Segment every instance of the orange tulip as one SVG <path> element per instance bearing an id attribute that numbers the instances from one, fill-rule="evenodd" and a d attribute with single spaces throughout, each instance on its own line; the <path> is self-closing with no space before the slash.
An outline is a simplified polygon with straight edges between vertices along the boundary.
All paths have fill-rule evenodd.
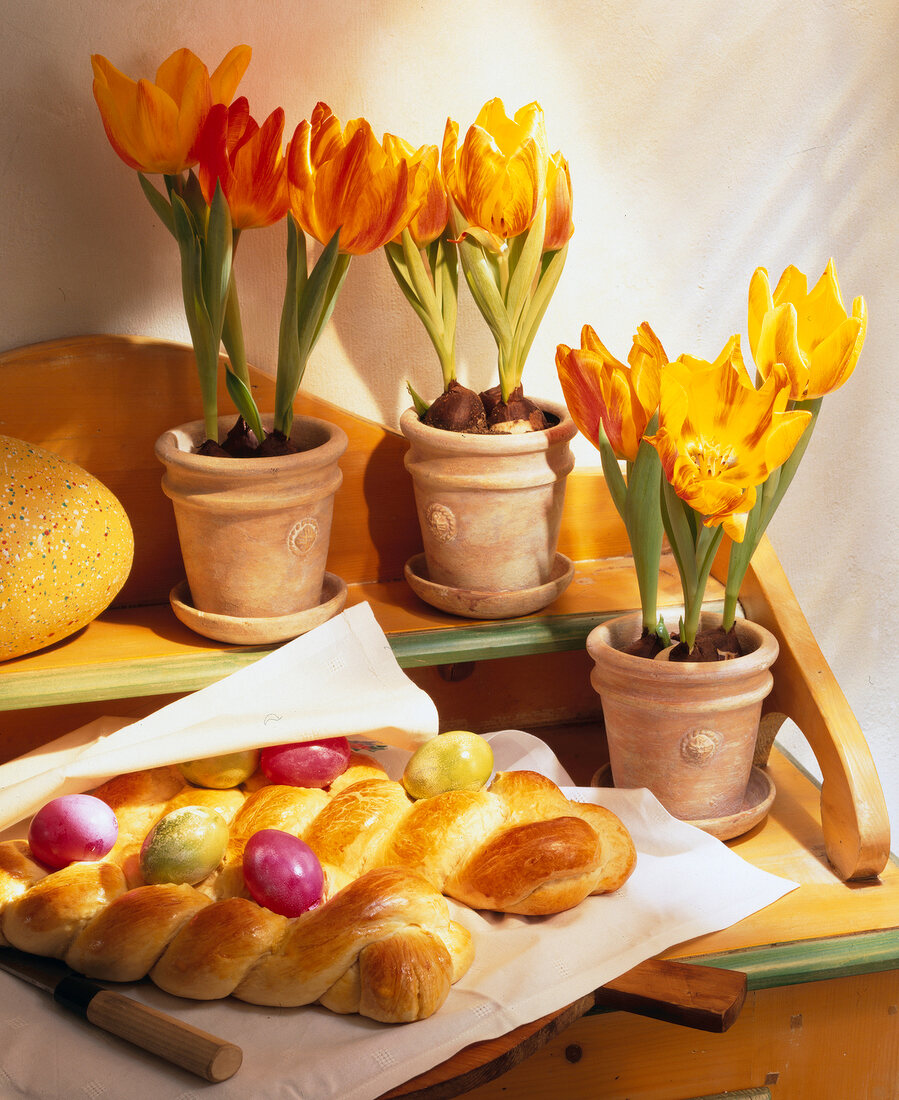
<path id="1" fill-rule="evenodd" d="M 407 142 L 393 135 L 384 134 L 384 148 L 388 156 L 397 161 L 406 160 L 410 175 L 421 172 L 422 178 L 417 185 L 427 184 L 422 204 L 408 225 L 414 243 L 418 249 L 424 249 L 441 235 L 446 227 L 449 215 L 448 199 L 439 167 L 439 152 L 436 145 L 426 145 L 416 150 Z M 398 243 L 402 237 L 399 233 L 395 239 Z"/>
<path id="2" fill-rule="evenodd" d="M 506 239 L 517 236 L 527 230 L 537 215 L 545 198 L 549 157 L 542 109 L 536 102 L 521 108 L 512 119 L 507 116 L 502 101 L 497 97 L 483 106 L 459 148 L 459 124 L 448 118 L 443 139 L 442 166 L 447 189 L 467 224 L 488 234 L 498 249 Z"/>
<path id="3" fill-rule="evenodd" d="M 211 202 L 218 180 L 229 207 L 233 227 L 237 229 L 264 227 L 275 223 L 286 215 L 289 205 L 287 187 L 286 163 L 282 149 L 284 111 L 279 107 L 259 126 L 250 115 L 246 98 L 241 97 L 229 107 L 219 103 L 213 106 L 198 139 L 199 179 L 206 202 Z"/>
<path id="4" fill-rule="evenodd" d="M 558 251 L 569 241 L 574 231 L 572 216 L 572 190 L 568 163 L 560 152 L 556 152 L 548 161 L 546 188 L 547 216 L 543 247 L 543 252 Z"/>
<path id="5" fill-rule="evenodd" d="M 144 79 L 133 81 L 118 70 L 103 55 L 93 55 L 91 59 L 94 74 L 93 91 L 108 139 L 119 156 L 129 167 L 147 173 L 177 174 L 196 163 L 195 143 L 213 103 L 229 104 L 251 58 L 250 46 L 236 46 L 229 52 L 210 77 L 206 66 L 188 49 L 179 49 L 158 68 L 155 83 Z"/>
<path id="6" fill-rule="evenodd" d="M 617 458 L 634 462 L 647 425 L 658 408 L 662 367 L 668 362 L 664 350 L 648 323 L 639 325 L 626 366 L 611 355 L 588 324 L 582 328 L 580 349 L 572 349 L 563 344 L 557 347 L 556 364 L 566 403 L 579 430 L 597 447 L 601 425 Z"/>
<path id="7" fill-rule="evenodd" d="M 325 103 L 317 103 L 310 121 L 303 120 L 297 128 L 287 154 L 290 207 L 303 232 L 325 244 L 340 230 L 339 246 L 342 253 L 354 255 L 373 252 L 398 236 L 421 205 L 424 195 L 424 177 L 417 183 L 419 173 L 411 173 L 406 159 L 394 159 L 376 139 L 368 122 L 363 119 L 350 120 L 344 128 Z"/>

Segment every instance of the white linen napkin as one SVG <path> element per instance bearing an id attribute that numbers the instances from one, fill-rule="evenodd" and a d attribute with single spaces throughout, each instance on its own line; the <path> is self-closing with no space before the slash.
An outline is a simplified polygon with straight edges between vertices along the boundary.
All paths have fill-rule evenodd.
<path id="1" fill-rule="evenodd" d="M 367 735 L 382 742 L 411 750 L 438 733 L 438 715 L 432 700 L 403 673 L 368 603 L 361 603 L 242 669 L 131 724 L 112 718 L 102 719 L 0 767 L 0 830 L 31 816 L 51 797 L 88 790 L 115 774 L 245 749 L 336 736 Z"/>
<path id="2" fill-rule="evenodd" d="M 535 918 L 474 912 L 451 901 L 454 916 L 474 933 L 476 961 L 434 1017 L 408 1025 L 382 1025 L 358 1016 L 337 1016 L 321 1008 L 276 1009 L 246 1005 L 236 1001 L 192 1002 L 175 998 L 146 983 L 122 986 L 121 991 L 243 1047 L 244 1063 L 235 1077 L 212 1087 L 65 1014 L 42 993 L 0 972 L 0 1094 L 50 1100 L 78 1094 L 101 1100 L 191 1100 L 212 1094 L 219 1100 L 369 1100 L 436 1065 L 470 1043 L 494 1037 L 557 1010 L 672 945 L 729 926 L 790 892 L 797 885 L 752 867 L 720 841 L 670 816 L 649 792 L 574 787 L 549 747 L 523 731 L 503 731 L 490 735 L 498 770 L 524 767 L 543 772 L 566 789 L 568 796 L 612 808 L 630 830 L 638 852 L 636 871 L 622 889 L 612 895 L 588 898 L 574 910 L 550 917 Z M 410 753 L 384 744 L 362 744 L 397 778 Z"/>

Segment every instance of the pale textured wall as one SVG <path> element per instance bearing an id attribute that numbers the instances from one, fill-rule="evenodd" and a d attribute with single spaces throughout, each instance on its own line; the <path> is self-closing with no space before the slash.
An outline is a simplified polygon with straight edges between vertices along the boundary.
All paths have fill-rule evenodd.
<path id="1" fill-rule="evenodd" d="M 106 331 L 185 339 L 174 245 L 107 144 L 90 92 L 89 53 L 102 52 L 130 75 L 150 75 L 169 52 L 186 44 L 212 65 L 236 42 L 252 44 L 255 56 L 241 88 L 258 118 L 282 104 L 291 130 L 323 98 L 342 119 L 359 115 L 416 143 L 440 141 L 447 114 L 467 125 L 483 101 L 498 94 L 510 109 L 535 99 L 545 108 L 550 141 L 570 158 L 577 230 L 564 277 L 531 355 L 526 380 L 531 393 L 560 397 L 552 359 L 557 342 L 575 343 L 582 323 L 591 322 L 613 351 L 625 356 L 636 324 L 649 319 L 671 356 L 686 351 L 712 359 L 732 332 L 745 332 L 745 294 L 753 268 L 764 264 L 775 278 L 791 262 L 815 278 L 834 255 L 846 299 L 864 293 L 871 317 L 861 366 L 845 388 L 827 400 L 807 459 L 773 527 L 772 538 L 816 633 L 873 747 L 895 819 L 899 810 L 899 753 L 896 746 L 898 680 L 893 650 L 899 591 L 894 533 L 899 522 L 894 424 L 899 420 L 897 274 L 899 147 L 897 136 L 899 9 L 894 0 L 730 0 L 515 0 L 381 0 L 193 0 L 92 0 L 88 5 L 46 0 L 2 0 L 0 186 L 5 214 L 0 225 L 0 349 L 77 333 Z M 418 323 L 393 286 L 382 255 L 355 260 L 332 324 L 308 368 L 308 389 L 369 418 L 396 425 L 407 377 L 426 395 L 436 391 L 440 374 Z M 274 366 L 284 237 L 283 227 L 244 235 L 238 265 L 250 359 L 264 369 Z M 464 301 L 460 374 L 475 387 L 493 382 L 493 344 Z M 578 460 L 592 464 L 596 454 L 585 444 Z"/>

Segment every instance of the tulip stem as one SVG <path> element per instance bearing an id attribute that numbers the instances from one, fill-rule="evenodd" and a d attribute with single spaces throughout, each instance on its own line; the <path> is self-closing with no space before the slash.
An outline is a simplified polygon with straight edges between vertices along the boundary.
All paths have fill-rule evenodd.
<path id="1" fill-rule="evenodd" d="M 680 640 L 693 652 L 708 580 L 715 557 L 723 536 L 723 526 L 707 527 L 702 522 L 702 518 L 680 498 L 666 478 L 662 477 L 660 498 L 663 523 L 680 576 L 684 602 L 684 614 L 680 626 Z"/>
<path id="2" fill-rule="evenodd" d="M 743 541 L 731 543 L 725 590 L 723 617 L 723 627 L 729 630 L 735 622 L 740 590 L 752 558 L 780 503 L 793 480 L 810 441 L 821 409 L 823 397 L 791 402 L 791 409 L 811 412 L 811 418 L 793 450 L 782 466 L 772 472 L 761 487 L 755 504 L 748 517 Z"/>
<path id="3" fill-rule="evenodd" d="M 402 233 L 402 243 L 390 242 L 385 247 L 385 256 L 398 285 L 422 322 L 440 361 L 444 393 L 456 376 L 455 353 L 455 336 L 457 305 L 457 260 L 455 247 L 449 241 L 437 240 L 425 251 L 418 250 L 407 227 Z"/>
<path id="4" fill-rule="evenodd" d="M 615 454 L 601 421 L 598 426 L 597 439 L 605 480 L 615 507 L 625 525 L 634 563 L 641 603 L 642 629 L 648 633 L 657 633 L 659 628 L 658 603 L 659 566 L 663 536 L 662 517 L 656 503 L 659 497 L 662 472 L 658 453 L 647 443 L 641 441 L 636 460 L 627 464 L 627 480 L 623 477 Z"/>

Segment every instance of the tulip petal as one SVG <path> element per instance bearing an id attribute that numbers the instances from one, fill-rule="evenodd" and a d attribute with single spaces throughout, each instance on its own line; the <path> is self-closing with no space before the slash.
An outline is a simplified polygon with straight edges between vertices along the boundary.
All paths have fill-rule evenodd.
<path id="1" fill-rule="evenodd" d="M 811 351 L 807 390 L 803 396 L 810 398 L 822 396 L 837 389 L 845 383 L 853 372 L 859 356 L 864 338 L 864 325 L 859 317 L 848 317 Z"/>
<path id="2" fill-rule="evenodd" d="M 585 350 L 579 354 L 565 345 L 559 345 L 556 354 L 556 366 L 566 404 L 578 429 L 594 446 L 598 446 L 598 427 L 602 420 L 601 411 L 603 399 L 598 370 L 590 369 L 596 365 L 596 359 Z"/>
<path id="3" fill-rule="evenodd" d="M 558 151 L 549 159 L 547 172 L 546 191 L 547 215 L 543 246 L 543 252 L 556 251 L 564 246 L 573 235 L 574 227 L 572 216 L 572 194 L 569 164 Z"/>
<path id="4" fill-rule="evenodd" d="M 758 369 L 763 378 L 769 377 L 776 363 L 780 363 L 786 368 L 791 384 L 791 395 L 796 399 L 801 399 L 805 393 L 808 385 L 809 367 L 799 343 L 798 322 L 795 306 L 789 302 L 785 302 L 771 309 L 763 318 L 755 356 Z"/>
<path id="5" fill-rule="evenodd" d="M 760 371 L 758 348 L 760 339 L 762 322 L 766 314 L 775 307 L 770 287 L 767 270 L 761 266 L 754 273 L 750 282 L 748 309 L 748 334 L 751 353 Z"/>
<path id="6" fill-rule="evenodd" d="M 252 54 L 251 46 L 239 45 L 232 48 L 226 55 L 211 75 L 210 84 L 212 102 L 230 104 L 238 86 L 249 64 Z"/>

